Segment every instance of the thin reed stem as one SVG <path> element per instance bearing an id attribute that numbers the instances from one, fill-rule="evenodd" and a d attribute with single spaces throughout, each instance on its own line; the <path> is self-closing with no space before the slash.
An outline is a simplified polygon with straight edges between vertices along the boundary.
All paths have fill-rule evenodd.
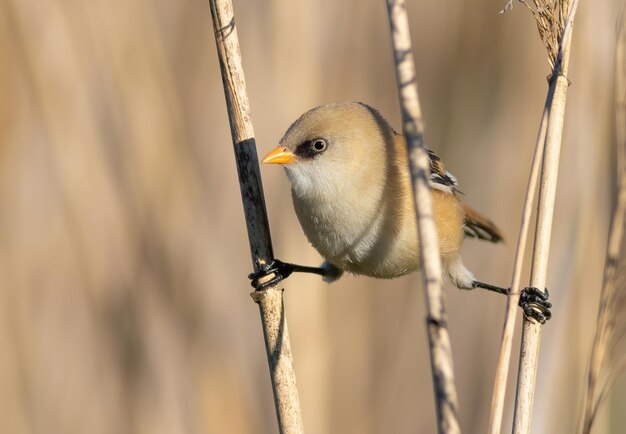
<path id="1" fill-rule="evenodd" d="M 535 243 L 533 253 L 533 268 L 531 274 L 531 286 L 543 288 L 545 284 L 554 199 L 564 115 L 564 110 L 568 83 L 566 77 L 571 39 L 571 32 L 577 4 L 575 0 L 561 34 L 560 30 L 566 6 L 562 1 L 556 7 L 556 11 L 541 7 L 535 1 L 535 10 L 523 2 L 532 12 L 537 22 L 540 35 L 548 50 L 550 64 L 554 66 L 538 133 L 522 218 L 511 285 L 511 293 L 507 302 L 504 325 L 493 390 L 489 426 L 489 434 L 499 434 L 501 430 L 506 388 L 513 338 L 515 330 L 515 315 L 519 299 L 521 274 L 524 255 L 540 166 L 542 170 L 542 177 Z M 520 368 L 518 379 L 514 432 L 528 432 L 534 392 L 540 325 L 528 319 L 524 319 L 524 332 L 520 357 Z M 554 41 L 565 41 L 556 50 Z M 545 148 L 549 149 L 550 155 L 544 159 Z M 554 103 L 556 97 L 558 102 Z"/>
<path id="2" fill-rule="evenodd" d="M 256 271 L 274 259 L 255 142 L 237 33 L 231 0 L 209 0 L 217 48 L 220 64 L 235 155 L 253 265 Z M 296 434 L 304 432 L 298 394 L 292 360 L 288 329 L 283 304 L 282 288 L 277 285 L 272 285 L 252 293 L 252 298 L 259 305 L 278 421 L 279 432 L 289 434 Z"/>
<path id="3" fill-rule="evenodd" d="M 498 359 L 492 397 L 489 430 L 489 434 L 499 434 L 501 430 L 506 388 L 508 377 L 513 338 L 515 331 L 515 322 L 520 294 L 520 284 L 524 258 L 533 207 L 543 155 L 547 125 L 549 101 L 551 100 L 551 94 L 549 94 L 542 116 L 534 153 L 522 217 L 512 277 L 510 294 L 507 300 L 503 332 L 501 340 L 501 346 Z"/>
<path id="4" fill-rule="evenodd" d="M 573 24 L 579 0 L 572 0 L 567 18 L 560 41 L 559 48 L 550 82 L 550 90 L 553 94 L 550 106 L 543 161 L 542 165 L 537 217 L 530 282 L 530 286 L 544 289 L 546 280 L 558 173 L 567 95 L 569 84 L 567 77 Z M 521 345 L 513 429 L 513 434 L 526 434 L 530 432 L 532 408 L 534 398 L 541 330 L 541 324 L 524 317 Z"/>
<path id="5" fill-rule="evenodd" d="M 415 67 L 412 51 L 405 0 L 387 0 L 388 17 L 391 33 L 404 134 L 408 148 L 409 166 L 415 198 L 415 208 L 417 220 L 421 267 L 424 284 L 427 313 L 427 327 L 439 433 L 460 433 L 457 396 L 454 375 L 450 340 L 447 328 L 447 319 L 442 288 L 442 271 L 437 234 L 433 214 L 433 208 L 429 182 L 429 162 L 424 142 L 424 128 L 419 100 Z"/>
<path id="6" fill-rule="evenodd" d="M 591 350 L 583 408 L 578 433 L 590 434 L 602 406 L 609 396 L 612 387 L 618 376 L 626 370 L 626 320 L 623 319 L 626 308 L 626 136 L 626 23 L 623 9 L 617 23 L 618 30 L 615 51 L 614 79 L 615 83 L 615 123 L 617 184 L 616 201 L 610 225 L 602 285 L 596 324 L 596 330 Z"/>

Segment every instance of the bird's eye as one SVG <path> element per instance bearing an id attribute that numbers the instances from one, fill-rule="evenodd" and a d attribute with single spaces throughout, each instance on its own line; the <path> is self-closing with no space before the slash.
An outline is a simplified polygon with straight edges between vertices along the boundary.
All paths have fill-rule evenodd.
<path id="1" fill-rule="evenodd" d="M 313 143 L 312 145 L 313 149 L 317 152 L 322 152 L 327 149 L 327 144 L 324 140 L 320 139 L 316 139 Z"/>

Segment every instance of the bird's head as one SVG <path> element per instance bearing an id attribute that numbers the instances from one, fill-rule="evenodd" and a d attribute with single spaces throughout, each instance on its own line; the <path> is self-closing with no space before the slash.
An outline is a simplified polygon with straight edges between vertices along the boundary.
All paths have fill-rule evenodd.
<path id="1" fill-rule="evenodd" d="M 362 180 L 364 175 L 374 177 L 385 174 L 387 153 L 389 149 L 393 149 L 394 132 L 392 128 L 376 110 L 362 103 L 354 102 L 345 102 L 319 106 L 305 113 L 291 125 L 281 140 L 279 146 L 266 155 L 262 162 L 266 164 L 279 164 L 283 165 L 292 184 L 292 191 L 298 196 L 319 195 L 332 197 L 337 191 Z"/>

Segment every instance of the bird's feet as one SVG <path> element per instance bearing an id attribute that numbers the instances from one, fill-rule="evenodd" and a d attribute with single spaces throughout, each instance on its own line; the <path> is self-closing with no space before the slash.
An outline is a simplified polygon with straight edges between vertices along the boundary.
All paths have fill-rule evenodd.
<path id="1" fill-rule="evenodd" d="M 262 265 L 257 265 L 258 271 L 249 274 L 248 278 L 251 279 L 251 285 L 257 290 L 263 290 L 269 286 L 274 285 L 287 278 L 294 272 L 308 273 L 317 274 L 323 277 L 324 281 L 330 283 L 340 278 L 344 271 L 327 261 L 324 262 L 321 267 L 311 267 L 288 263 L 283 262 L 277 259 L 271 261 Z M 272 278 L 264 282 L 259 282 L 264 277 L 268 277 L 273 274 Z"/>
<path id="2" fill-rule="evenodd" d="M 251 281 L 251 286 L 255 288 L 258 291 L 262 290 L 268 287 L 276 284 L 285 279 L 294 272 L 294 264 L 285 263 L 277 259 L 275 259 L 265 264 L 259 265 L 257 266 L 258 270 L 248 275 L 248 277 Z M 273 274 L 273 277 L 267 281 L 261 282 L 260 281 L 263 277 L 267 277 Z"/>
<path id="3" fill-rule="evenodd" d="M 552 317 L 550 309 L 553 305 L 548 300 L 549 294 L 548 290 L 541 291 L 537 288 L 532 287 L 529 287 L 522 289 L 518 304 L 523 310 L 525 317 L 535 320 L 540 323 L 543 324 Z M 472 284 L 472 288 L 476 288 L 478 287 L 505 295 L 509 295 L 510 289 L 497 286 L 478 281 L 474 281 Z"/>
<path id="4" fill-rule="evenodd" d="M 526 287 L 520 292 L 519 305 L 527 318 L 535 320 L 541 324 L 543 324 L 551 318 L 552 314 L 550 310 L 552 303 L 548 301 L 549 294 L 549 290 L 542 291 L 534 287 Z"/>

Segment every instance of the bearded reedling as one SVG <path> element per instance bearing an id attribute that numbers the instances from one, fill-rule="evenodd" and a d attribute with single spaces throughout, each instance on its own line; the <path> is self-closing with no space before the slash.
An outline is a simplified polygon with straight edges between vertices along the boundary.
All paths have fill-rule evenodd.
<path id="1" fill-rule="evenodd" d="M 418 270 L 420 261 L 413 194 L 408 166 L 405 141 L 375 109 L 363 103 L 345 102 L 319 106 L 305 113 L 291 125 L 277 147 L 262 160 L 265 164 L 282 164 L 290 181 L 294 207 L 300 223 L 310 243 L 326 260 L 321 267 L 306 267 L 275 260 L 250 276 L 253 286 L 261 288 L 287 277 L 294 271 L 321 274 L 327 282 L 335 280 L 345 272 L 379 278 L 395 278 Z M 465 235 L 497 243 L 502 240 L 501 232 L 490 220 L 472 208 L 460 202 L 456 178 L 447 170 L 435 153 L 429 150 L 430 176 L 435 223 L 437 228 L 443 272 L 454 285 L 462 289 L 482 288 L 508 295 L 508 289 L 480 282 L 463 264 L 460 256 Z M 519 302 L 525 314 L 543 323 L 551 317 L 548 293 L 535 288 L 524 288 Z M 269 282 L 259 285 L 259 277 L 275 275 Z"/>

